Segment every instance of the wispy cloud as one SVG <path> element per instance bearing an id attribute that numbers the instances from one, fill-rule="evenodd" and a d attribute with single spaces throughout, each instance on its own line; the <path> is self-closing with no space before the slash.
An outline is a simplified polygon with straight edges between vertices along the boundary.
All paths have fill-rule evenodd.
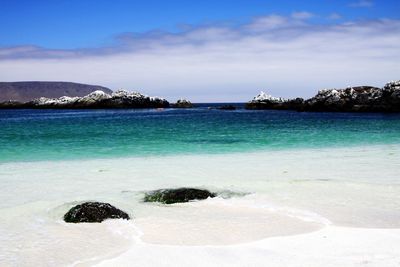
<path id="1" fill-rule="evenodd" d="M 349 6 L 354 7 L 362 7 L 360 8 L 372 7 L 374 4 L 375 3 L 371 0 L 358 0 L 360 1 L 350 3 Z"/>
<path id="2" fill-rule="evenodd" d="M 303 11 L 301 12 L 296 12 L 292 13 L 291 17 L 295 19 L 309 19 L 315 16 L 314 14 L 309 12 Z"/>
<path id="3" fill-rule="evenodd" d="M 139 89 L 148 94 L 159 95 L 173 99 L 184 95 L 194 101 L 244 101 L 250 99 L 261 89 L 267 90 L 274 95 L 287 97 L 296 96 L 309 96 L 315 93 L 317 89 L 333 86 L 337 87 L 362 84 L 381 85 L 388 80 L 397 79 L 400 72 L 400 20 L 377 20 L 322 24 L 308 21 L 305 15 L 300 17 L 271 15 L 255 18 L 250 22 L 239 26 L 213 25 L 188 27 L 178 33 L 158 31 L 143 33 L 125 33 L 117 36 L 115 45 L 107 47 L 70 50 L 47 49 L 34 46 L 0 48 L 0 80 L 6 81 L 21 80 L 65 80 L 100 84 L 115 88 Z"/>
<path id="4" fill-rule="evenodd" d="M 333 20 L 337 20 L 342 19 L 342 16 L 340 14 L 336 13 L 331 13 L 328 17 L 328 19 Z"/>

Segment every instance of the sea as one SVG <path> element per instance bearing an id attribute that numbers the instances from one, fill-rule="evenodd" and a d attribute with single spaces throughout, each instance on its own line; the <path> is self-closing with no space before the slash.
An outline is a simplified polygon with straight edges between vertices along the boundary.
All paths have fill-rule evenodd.
<path id="1" fill-rule="evenodd" d="M 400 122 L 400 114 L 366 113 L 338 113 L 261 110 L 246 110 L 243 103 L 204 103 L 190 109 L 98 109 L 88 110 L 36 109 L 0 110 L 0 266 L 135 266 L 205 266 L 398 266 L 400 262 Z M 67 224 L 62 217 L 71 207 L 85 201 L 107 202 L 129 213 L 131 220 L 108 220 L 102 223 Z M 146 191 L 179 187 L 203 188 L 218 194 L 217 198 L 170 205 L 142 202 Z M 235 105 L 237 110 L 221 110 L 216 108 L 225 104 Z"/>

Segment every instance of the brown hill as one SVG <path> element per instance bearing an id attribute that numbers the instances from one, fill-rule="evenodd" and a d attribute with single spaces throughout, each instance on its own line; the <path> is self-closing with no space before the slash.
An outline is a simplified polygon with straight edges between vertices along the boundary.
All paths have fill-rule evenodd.
<path id="1" fill-rule="evenodd" d="M 87 95 L 92 92 L 97 90 L 101 90 L 111 95 L 112 91 L 108 88 L 100 86 L 68 82 L 35 81 L 25 81 L 23 82 L 0 82 L 0 102 L 11 100 L 22 102 L 27 102 L 39 97 L 56 98 L 63 96 L 68 96 L 72 97 L 77 96 L 81 97 Z"/>

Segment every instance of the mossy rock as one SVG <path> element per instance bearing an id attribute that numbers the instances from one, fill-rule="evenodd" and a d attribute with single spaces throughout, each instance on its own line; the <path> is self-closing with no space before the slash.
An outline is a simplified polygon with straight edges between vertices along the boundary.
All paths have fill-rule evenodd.
<path id="1" fill-rule="evenodd" d="M 188 202 L 194 200 L 202 200 L 206 199 L 210 197 L 212 198 L 216 196 L 216 194 L 211 192 L 207 190 L 192 188 L 179 188 L 175 189 L 162 189 L 149 192 L 145 194 L 144 201 L 147 202 L 159 202 L 165 204 L 181 203 Z"/>
<path id="2" fill-rule="evenodd" d="M 85 202 L 74 207 L 69 210 L 64 216 L 64 221 L 70 223 L 99 223 L 107 219 L 125 219 L 129 220 L 130 218 L 128 214 L 122 211 L 107 203 L 95 202 Z"/>

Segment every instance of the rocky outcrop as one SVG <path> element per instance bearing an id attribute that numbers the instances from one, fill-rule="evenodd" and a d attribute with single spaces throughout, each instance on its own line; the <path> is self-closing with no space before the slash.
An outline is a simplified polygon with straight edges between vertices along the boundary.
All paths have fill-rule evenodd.
<path id="1" fill-rule="evenodd" d="M 306 100 L 302 110 L 309 111 L 376 111 L 380 111 L 375 108 L 381 104 L 382 90 L 379 88 L 367 86 L 361 86 L 359 87 L 351 87 L 344 89 L 330 89 L 320 90 L 317 95 L 310 99 Z"/>
<path id="2" fill-rule="evenodd" d="M 309 111 L 347 112 L 400 112 L 400 81 L 394 81 L 388 83 L 382 88 L 367 86 L 349 87 L 345 89 L 330 89 L 320 90 L 316 96 L 306 100 L 300 98 L 290 99 L 275 98 L 262 92 L 262 93 L 246 104 L 246 109 L 271 109 Z"/>
<path id="3" fill-rule="evenodd" d="M 388 83 L 383 87 L 382 92 L 382 99 L 385 105 L 390 106 L 392 107 L 393 111 L 400 111 L 400 80 L 398 81 L 393 81 Z"/>
<path id="4" fill-rule="evenodd" d="M 265 109 L 286 110 L 296 110 L 302 106 L 304 102 L 305 101 L 301 98 L 291 99 L 287 99 L 274 97 L 262 91 L 261 92 L 261 93 L 255 97 L 252 101 L 248 102 L 245 107 L 247 109 L 251 109 L 260 110 Z"/>
<path id="5" fill-rule="evenodd" d="M 130 218 L 128 214 L 122 211 L 107 203 L 93 202 L 85 202 L 74 207 L 69 210 L 64 216 L 64 221 L 70 223 L 99 223 L 107 219 L 124 219 L 129 220 Z"/>
<path id="6" fill-rule="evenodd" d="M 349 87 L 345 89 L 332 89 L 319 91 L 317 95 L 309 100 L 305 101 L 303 108 L 300 110 L 307 111 L 325 111 L 348 112 L 400 112 L 400 81 L 395 82 L 389 82 L 382 88 L 373 87 L 369 86 Z"/>
<path id="7" fill-rule="evenodd" d="M 162 108 L 169 107 L 169 103 L 164 99 L 156 97 L 151 97 L 135 92 L 128 92 L 124 90 L 120 90 L 110 94 L 98 90 L 82 97 L 71 97 L 65 96 L 58 98 L 50 98 L 42 97 L 26 103 L 15 103 L 4 102 L 0 104 L 0 107 L 5 108 L 74 108 L 72 109 L 80 108 L 84 109 L 89 108 Z"/>
<path id="8" fill-rule="evenodd" d="M 209 198 L 213 198 L 217 195 L 207 190 L 192 188 L 179 188 L 177 189 L 164 189 L 152 191 L 145 194 L 144 201 L 147 202 L 159 202 L 164 204 L 168 204 L 188 202 L 194 200 L 201 200 Z"/>
<path id="9" fill-rule="evenodd" d="M 179 99 L 176 103 L 171 106 L 174 108 L 193 108 L 193 104 L 189 101 L 185 99 Z"/>

